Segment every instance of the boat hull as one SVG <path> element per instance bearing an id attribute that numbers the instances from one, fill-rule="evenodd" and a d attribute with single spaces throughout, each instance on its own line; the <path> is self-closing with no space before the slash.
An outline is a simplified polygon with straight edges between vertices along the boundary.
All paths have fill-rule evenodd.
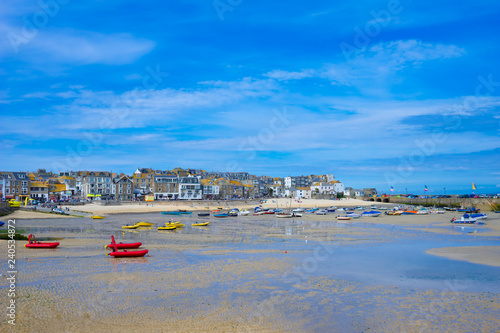
<path id="1" fill-rule="evenodd" d="M 147 250 L 142 250 L 138 251 L 114 251 L 108 254 L 111 256 L 116 257 L 114 258 L 129 257 L 142 257 L 146 255 L 149 251 Z"/>
<path id="2" fill-rule="evenodd" d="M 206 222 L 202 223 L 195 223 L 191 225 L 197 227 L 202 226 L 208 226 L 210 222 Z"/>
<path id="3" fill-rule="evenodd" d="M 25 244 L 25 247 L 30 248 L 56 248 L 61 243 L 57 242 L 52 242 L 54 243 L 31 243 Z"/>

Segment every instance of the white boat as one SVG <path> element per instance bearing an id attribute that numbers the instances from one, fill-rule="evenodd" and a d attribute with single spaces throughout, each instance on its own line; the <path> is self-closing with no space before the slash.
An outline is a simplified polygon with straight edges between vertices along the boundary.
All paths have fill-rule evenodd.
<path id="1" fill-rule="evenodd" d="M 327 210 L 322 209 L 317 211 L 314 213 L 317 215 L 325 215 L 327 214 Z"/>
<path id="2" fill-rule="evenodd" d="M 352 217 L 345 215 L 342 216 L 340 215 L 336 217 L 338 221 L 339 220 L 351 220 L 352 218 Z"/>
<path id="3" fill-rule="evenodd" d="M 295 208 L 297 209 L 293 209 L 292 212 L 304 212 L 304 209 L 302 208 Z"/>
<path id="4" fill-rule="evenodd" d="M 384 206 L 382 206 L 377 209 L 381 210 L 387 210 L 388 208 Z"/>
<path id="5" fill-rule="evenodd" d="M 243 210 L 239 212 L 239 215 L 242 216 L 246 216 L 250 214 L 250 211 L 246 210 Z"/>
<path id="6" fill-rule="evenodd" d="M 458 219 L 455 217 L 450 221 L 451 223 L 462 224 L 473 224 L 477 222 L 478 221 L 474 218 L 471 218 L 468 214 L 464 214 L 460 219 Z"/>
<path id="7" fill-rule="evenodd" d="M 417 215 L 425 215 L 430 213 L 430 211 L 428 210 L 419 210 L 418 212 L 417 210 Z"/>
<path id="8" fill-rule="evenodd" d="M 345 208 L 338 208 L 337 211 L 345 211 Z"/>
<path id="9" fill-rule="evenodd" d="M 433 214 L 444 214 L 445 212 L 445 210 L 439 209 L 433 209 L 435 210 L 431 210 L 430 213 Z"/>
<path id="10" fill-rule="evenodd" d="M 294 215 L 293 214 L 279 213 L 274 215 L 278 218 L 292 218 Z"/>
<path id="11" fill-rule="evenodd" d="M 347 216 L 352 218 L 355 219 L 356 219 L 361 217 L 361 215 L 356 213 L 348 213 Z"/>

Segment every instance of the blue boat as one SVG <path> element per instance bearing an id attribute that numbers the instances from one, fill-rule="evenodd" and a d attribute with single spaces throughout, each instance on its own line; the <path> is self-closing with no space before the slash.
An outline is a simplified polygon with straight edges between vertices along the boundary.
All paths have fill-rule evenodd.
<path id="1" fill-rule="evenodd" d="M 0 221 L 0 226 L 2 226 L 6 223 L 5 222 Z"/>
<path id="2" fill-rule="evenodd" d="M 179 211 L 181 215 L 182 214 L 192 214 L 192 212 L 183 211 Z"/>
<path id="3" fill-rule="evenodd" d="M 224 214 L 214 214 L 213 216 L 217 218 L 227 218 L 229 215 L 226 213 L 222 213 Z"/>
<path id="4" fill-rule="evenodd" d="M 377 217 L 381 215 L 381 212 L 377 211 L 366 211 L 362 213 L 361 216 L 372 217 Z"/>
<path id="5" fill-rule="evenodd" d="M 161 214 L 168 215 L 181 215 L 181 212 L 173 211 L 164 211 L 162 212 L 161 213 Z"/>
<path id="6" fill-rule="evenodd" d="M 473 207 L 469 207 L 467 208 L 463 208 L 457 209 L 457 212 L 472 213 L 477 213 L 480 211 L 477 208 Z"/>
<path id="7" fill-rule="evenodd" d="M 198 213 L 198 216 L 210 216 L 210 213 Z"/>

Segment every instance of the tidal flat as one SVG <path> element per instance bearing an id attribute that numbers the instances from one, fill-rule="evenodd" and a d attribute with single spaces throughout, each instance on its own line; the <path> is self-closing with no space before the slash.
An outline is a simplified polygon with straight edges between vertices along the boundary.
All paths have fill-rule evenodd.
<path id="1" fill-rule="evenodd" d="M 184 223 L 185 227 L 171 231 L 157 231 L 157 227 L 173 219 L 157 213 L 140 214 L 113 214 L 100 221 L 87 218 L 18 219 L 17 228 L 36 235 L 39 240 L 57 239 L 61 244 L 57 249 L 26 249 L 23 241 L 17 241 L 17 332 L 51 331 L 68 332 L 421 332 L 495 332 L 500 330 L 500 268 L 473 260 L 488 250 L 490 261 L 499 259 L 494 254 L 500 243 L 496 233 L 500 220 L 493 215 L 484 226 L 457 226 L 449 223 L 452 214 L 439 215 L 365 218 L 339 224 L 333 215 L 307 215 L 299 219 L 278 219 L 273 216 L 252 216 L 221 219 L 201 219 L 196 214 L 173 218 Z M 150 255 L 142 258 L 113 258 L 105 255 L 112 234 L 121 242 L 141 242 Z M 124 231 L 121 226 L 139 221 L 155 222 L 156 226 Z M 456 260 L 434 255 L 436 251 L 467 254 L 467 258 Z M 0 279 L 2 305 L 8 301 L 6 273 Z M 7 243 L 2 240 L 0 258 L 6 271 Z M 204 220 L 211 221 L 208 227 L 191 227 L 192 223 Z M 4 316 L 2 332 L 8 324 Z"/>

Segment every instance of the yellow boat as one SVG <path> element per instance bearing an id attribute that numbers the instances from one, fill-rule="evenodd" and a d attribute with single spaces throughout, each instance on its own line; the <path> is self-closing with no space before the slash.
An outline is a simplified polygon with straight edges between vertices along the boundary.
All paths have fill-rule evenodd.
<path id="1" fill-rule="evenodd" d="M 184 224 L 183 224 L 179 221 L 175 221 L 177 222 L 168 222 L 164 224 L 167 226 L 173 226 L 177 228 L 180 228 L 184 226 Z"/>
<path id="2" fill-rule="evenodd" d="M 157 230 L 175 230 L 177 228 L 176 225 L 167 225 L 164 227 L 158 227 Z"/>
<path id="3" fill-rule="evenodd" d="M 126 225 L 121 227 L 123 228 L 121 229 L 135 229 L 139 227 L 138 225 Z"/>
<path id="4" fill-rule="evenodd" d="M 200 223 L 195 223 L 191 225 L 193 226 L 208 226 L 210 222 L 204 222 Z"/>
<path id="5" fill-rule="evenodd" d="M 103 219 L 106 217 L 96 215 L 91 217 L 93 219 Z"/>
<path id="6" fill-rule="evenodd" d="M 138 222 L 134 225 L 136 225 L 140 227 L 149 226 L 153 226 L 154 224 L 155 223 L 143 222 Z"/>

